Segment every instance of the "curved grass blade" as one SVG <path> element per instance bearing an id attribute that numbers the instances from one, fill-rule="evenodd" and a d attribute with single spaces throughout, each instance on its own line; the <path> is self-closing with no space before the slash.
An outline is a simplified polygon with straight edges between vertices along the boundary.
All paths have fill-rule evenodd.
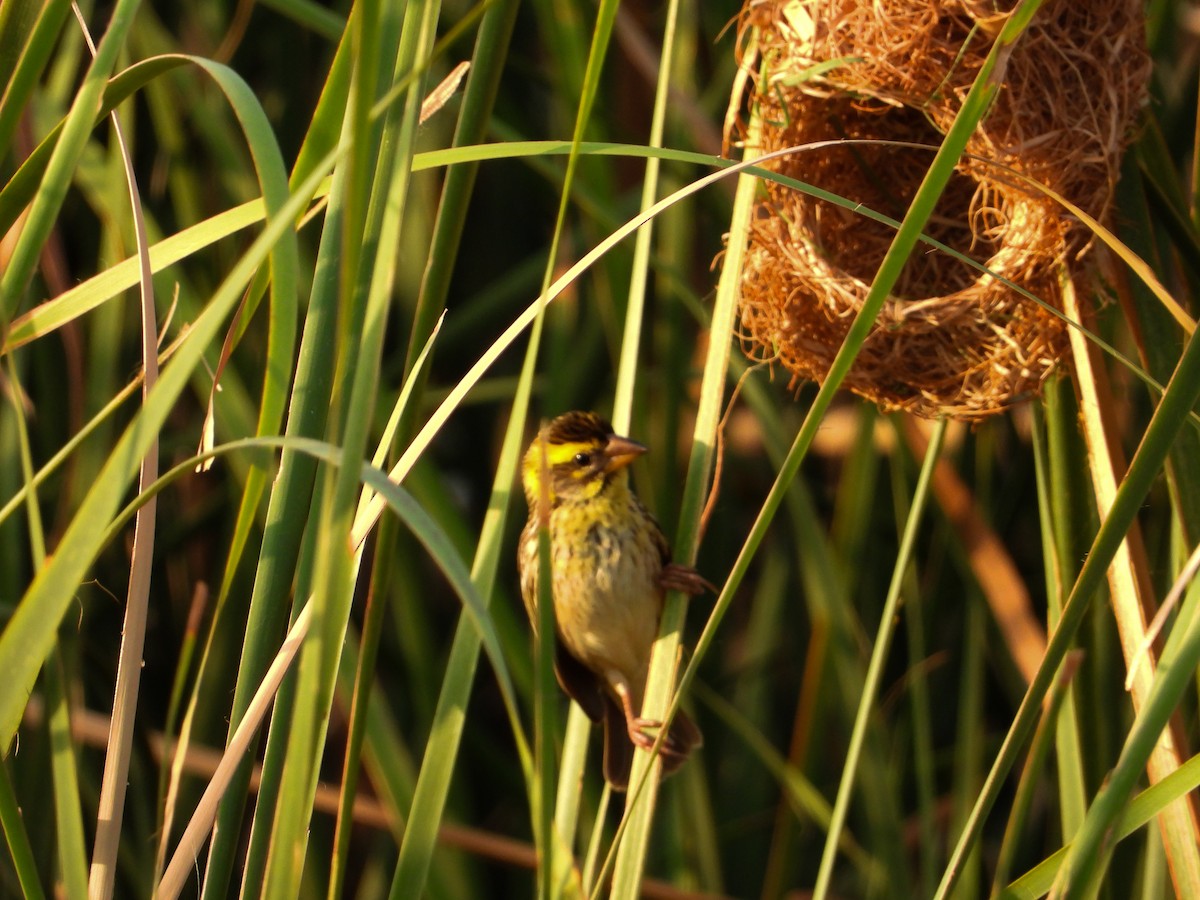
<path id="1" fill-rule="evenodd" d="M 392 60 L 386 45 L 379 56 L 392 69 L 391 82 L 406 80 L 407 97 L 403 107 L 392 107 L 384 120 L 379 160 L 371 181 L 362 167 L 369 142 L 361 141 L 350 161 L 347 224 L 360 221 L 367 225 L 352 241 L 364 243 L 361 261 L 352 253 L 342 256 L 342 282 L 350 302 L 348 328 L 340 337 L 339 379 L 335 382 L 332 430 L 350 460 L 364 457 L 377 390 L 387 313 L 397 270 L 395 254 L 409 196 L 412 157 L 441 6 L 437 0 L 426 0 L 405 6 L 399 42 Z M 343 537 L 351 530 L 359 486 L 358 472 L 349 466 L 327 473 L 316 543 L 314 627 L 303 645 L 297 671 L 297 694 L 293 705 L 263 889 L 268 896 L 291 897 L 299 890 L 300 866 L 306 851 L 312 804 L 358 566 Z M 362 115 L 358 126 L 366 126 L 372 88 L 369 73 L 360 71 L 362 92 L 350 105 Z M 360 44 L 376 38 L 370 24 L 388 27 L 383 18 L 369 16 L 370 4 L 359 9 Z M 361 220 L 354 208 L 363 202 Z M 345 381 L 348 391 L 337 388 Z"/>
<path id="2" fill-rule="evenodd" d="M 459 597 L 495 671 L 520 754 L 528 767 L 530 759 L 529 747 L 520 729 L 515 693 L 497 635 L 482 599 L 448 536 L 406 492 L 375 467 L 364 464 L 359 471 L 359 480 L 377 494 L 425 546 Z M 174 896 L 189 876 L 195 857 L 202 846 L 215 815 L 219 795 L 228 784 L 283 677 L 310 626 L 313 606 L 309 602 L 297 617 L 286 643 L 257 692 L 248 712 L 234 732 L 233 739 L 201 805 L 175 851 L 159 889 L 162 897 Z M 312 439 L 263 437 L 231 442 L 173 467 L 116 520 L 108 536 L 135 512 L 136 506 L 174 480 L 191 472 L 197 462 L 211 456 L 267 447 L 284 448 L 332 465 L 341 465 L 342 450 Z"/>
<path id="3" fill-rule="evenodd" d="M 98 537 L 112 516 L 140 458 L 166 418 L 203 353 L 252 276 L 279 240 L 292 230 L 293 219 L 307 203 L 321 176 L 313 176 L 292 196 L 235 265 L 183 343 L 140 412 L 115 445 L 110 457 L 63 535 L 58 551 L 35 577 L 0 639 L 0 679 L 6 687 L 0 694 L 0 741 L 7 747 L 15 733 L 36 674 L 54 642 L 54 633 L 74 594 L 75 588 L 102 546 Z"/>
<path id="4" fill-rule="evenodd" d="M 426 363 L 445 314 L 445 306 L 478 165 L 451 166 L 443 186 L 425 272 L 410 327 L 405 365 L 406 381 L 374 463 L 381 466 L 397 435 L 404 439 L 409 438 L 428 376 Z M 518 8 L 517 0 L 506 0 L 489 8 L 481 22 L 453 142 L 457 145 L 477 142 L 485 138 Z M 376 615 L 364 621 L 362 647 L 363 668 L 358 672 L 353 710 L 363 710 L 359 718 L 352 714 L 345 766 L 347 777 L 357 762 L 359 751 L 355 746 L 356 729 L 361 742 L 361 730 L 366 727 L 366 701 L 372 667 L 365 664 L 378 645 L 383 604 L 375 604 Z M 453 739 L 446 737 L 438 755 L 454 759 Z M 335 855 L 335 873 L 331 881 L 331 892 L 341 889 L 336 867 L 343 859 Z M 410 825 L 415 830 L 427 830 L 427 823 L 419 821 Z M 339 821 L 339 837 L 348 842 L 349 827 L 343 832 Z M 346 793 L 342 803 L 349 804 L 354 797 Z M 426 345 L 414 356 L 414 352 L 423 339 Z M 345 854 L 344 842 L 335 848 Z M 429 328 L 436 316 L 437 324 Z"/>
<path id="5" fill-rule="evenodd" d="M 808 449 L 833 396 L 847 374 L 854 359 L 920 236 L 937 200 L 952 175 L 968 139 L 999 90 L 1008 53 L 1043 0 L 1024 0 L 1009 16 L 923 180 L 870 287 L 868 294 L 827 374 L 777 478 L 728 577 L 680 684 L 680 690 L 693 678 L 697 663 L 711 645 L 716 627 L 727 610 L 740 583 Z M 689 468 L 688 485 L 697 484 L 685 493 L 685 505 L 681 520 L 681 533 L 691 536 L 690 541 L 679 538 L 685 553 L 694 558 L 696 528 L 701 502 L 687 504 L 688 499 L 701 497 L 709 468 L 704 456 L 711 454 L 712 430 L 701 435 L 699 419 L 692 459 L 698 464 Z M 679 623 L 670 619 L 671 601 L 665 614 L 661 635 L 677 629 Z M 643 813 L 645 821 L 639 843 L 643 857 L 649 816 Z M 659 707 L 650 706 L 651 714 L 667 706 L 665 694 L 658 694 Z M 710 373 L 706 364 L 705 380 L 723 378 L 725 371 Z M 632 892 L 637 878 L 627 878 L 622 884 L 625 891 Z M 727 333 L 714 327 L 713 346 Z M 641 859 L 630 866 L 640 873 Z M 656 678 L 652 667 L 651 684 Z M 715 431 L 715 419 L 709 426 Z"/>
<path id="6" fill-rule="evenodd" d="M 41 305 L 15 320 L 2 348 L 8 350 L 65 323 L 136 283 L 136 268 L 129 259 L 56 299 Z M 483 161 L 570 153 L 572 144 L 564 141 L 514 141 L 505 143 L 453 148 L 417 154 L 413 161 L 413 171 Z M 162 267 L 185 256 L 183 240 L 185 233 L 197 249 L 261 219 L 261 201 L 250 201 L 163 241 L 150 250 L 155 272 L 160 270 L 158 248 L 163 247 Z M 991 277 L 1061 318 L 1159 394 L 1163 389 L 1162 384 L 1097 334 L 1088 331 L 1033 294 L 958 251 L 922 234 L 920 241 Z M 607 142 L 581 142 L 579 152 L 584 155 L 648 157 L 712 167 L 728 167 L 736 165 L 729 160 L 705 154 L 671 149 L 657 149 Z M 753 175 L 771 180 L 892 227 L 900 227 L 898 221 L 855 202 L 769 170 L 752 168 Z M 1096 224 L 1095 232 L 1126 261 L 1165 306 L 1178 305 L 1163 288 L 1151 269 L 1123 244 Z M 782 151 L 778 154 L 820 151 L 832 143 L 855 144 L 854 140 L 835 142 L 816 142 Z M 1013 172 L 1029 186 L 1059 201 L 1069 210 L 1075 207 L 1040 185 Z M 935 152 L 937 148 L 908 142 L 866 142 Z M 90 286 L 104 282 L 104 293 L 91 294 Z M 314 196 L 323 197 L 330 187 L 323 182 Z M 58 302 L 70 296 L 70 310 L 58 307 Z M 1095 221 L 1084 218 L 1086 225 Z"/>
<path id="7" fill-rule="evenodd" d="M 155 541 L 157 504 L 153 499 L 137 511 L 110 729 L 105 756 L 88 888 L 89 895 L 94 898 L 112 897 L 125 801 L 145 639 L 150 580 Z M 148 266 L 146 226 L 137 178 L 116 110 L 112 113 L 113 135 L 124 170 L 135 229 L 136 246 L 139 269 L 143 381 L 142 398 L 144 403 L 157 382 L 157 324 L 152 277 Z M 140 491 L 157 479 L 159 445 L 156 437 L 150 441 L 140 462 L 138 481 Z M 72 5 L 85 41 L 94 59 L 97 50 L 77 3 Z M 55 672 L 59 693 L 64 686 Z"/>
<path id="8" fill-rule="evenodd" d="M 354 672 L 346 746 L 342 770 L 342 786 L 335 832 L 328 900 L 337 900 L 342 894 L 348 858 L 352 817 L 363 743 L 368 722 L 367 709 L 373 684 L 379 639 L 383 626 L 383 603 L 374 597 L 375 589 L 373 585 L 364 616 L 359 656 Z M 431 353 L 444 316 L 438 322 L 418 355 L 397 399 L 372 461 L 376 469 L 383 465 L 417 386 L 418 376 Z M 360 496 L 357 516 L 363 515 L 373 493 L 365 488 Z"/>
<path id="9" fill-rule="evenodd" d="M 71 177 L 95 124 L 94 109 L 99 104 L 109 76 L 123 47 L 139 4 L 138 0 L 117 0 L 108 27 L 82 83 L 76 92 L 73 103 L 47 159 L 44 177 L 32 182 L 33 194 L 11 211 L 11 218 L 0 227 L 0 232 L 6 233 L 22 209 L 29 203 L 29 211 L 6 268 L 0 279 L 0 323 L 6 323 L 15 314 L 21 297 L 30 281 L 42 249 L 53 227 L 71 181 Z M 0 192 L 0 209 L 4 209 L 3 193 L 8 191 Z"/>
<path id="10" fill-rule="evenodd" d="M 737 300 L 735 272 L 740 271 L 740 260 L 744 251 L 755 181 L 744 175 L 738 179 L 728 245 L 713 314 L 688 471 L 683 492 L 674 559 L 686 565 L 695 563 L 700 538 L 699 522 L 711 466 Z M 636 897 L 642 879 L 647 844 L 655 803 L 658 756 L 636 752 L 630 778 L 630 791 L 618 838 L 613 875 L 613 896 Z M 678 592 L 667 593 L 644 696 L 642 715 L 664 723 L 659 736 L 665 735 L 676 704 L 667 703 L 674 686 L 676 661 L 686 602 Z M 744 160 L 743 167 L 763 162 L 768 156 Z"/>

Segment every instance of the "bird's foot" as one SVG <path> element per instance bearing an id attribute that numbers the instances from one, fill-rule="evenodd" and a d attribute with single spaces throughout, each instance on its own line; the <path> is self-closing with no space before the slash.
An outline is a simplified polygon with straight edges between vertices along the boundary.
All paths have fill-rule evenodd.
<path id="1" fill-rule="evenodd" d="M 647 733 L 661 731 L 663 725 L 662 721 L 641 716 L 635 712 L 632 698 L 627 684 L 619 677 L 614 679 L 610 676 L 611 682 L 620 699 L 626 722 L 628 737 L 633 745 L 648 751 L 652 750 L 658 738 L 658 734 Z M 665 761 L 673 761 L 677 762 L 686 756 L 689 748 L 671 735 L 669 731 L 663 737 L 658 751 Z"/>
<path id="2" fill-rule="evenodd" d="M 699 595 L 707 590 L 715 594 L 719 593 L 716 587 L 704 578 L 692 567 L 672 562 L 665 565 L 659 576 L 659 583 L 665 590 L 677 590 L 692 596 Z"/>
<path id="3" fill-rule="evenodd" d="M 627 719 L 629 738 L 634 745 L 648 751 L 653 750 L 658 735 L 647 733 L 649 731 L 659 731 L 662 727 L 663 722 L 638 716 Z M 685 754 L 685 750 L 668 732 L 659 748 L 659 753 L 665 757 L 673 759 Z"/>

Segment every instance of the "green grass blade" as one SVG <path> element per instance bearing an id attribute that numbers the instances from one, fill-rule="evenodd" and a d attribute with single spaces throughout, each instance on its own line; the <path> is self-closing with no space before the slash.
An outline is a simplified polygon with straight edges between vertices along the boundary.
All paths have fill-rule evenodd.
<path id="1" fill-rule="evenodd" d="M 1170 775 L 1131 799 L 1121 814 L 1113 829 L 1113 839 L 1122 840 L 1143 829 L 1163 810 L 1200 786 L 1200 756 L 1193 756 Z M 1035 900 L 1049 892 L 1070 851 L 1069 845 L 1057 851 L 1035 867 L 1007 886 L 1000 894 L 998 900 Z"/>
<path id="2" fill-rule="evenodd" d="M 0 13 L 0 83 L 6 86 L 0 99 L 0 154 L 6 154 L 11 146 L 22 113 L 26 109 L 39 77 L 52 56 L 63 24 L 70 9 L 70 0 L 54 0 L 49 3 L 18 2 L 6 3 Z M 28 18 L 14 25 L 14 18 L 30 16 L 37 5 L 41 6 L 31 27 Z M 22 47 L 18 47 L 21 37 L 26 37 Z"/>
<path id="3" fill-rule="evenodd" d="M 1064 605 L 1061 620 L 1047 647 L 1045 659 L 1023 700 L 955 848 L 939 889 L 939 897 L 944 897 L 952 887 L 965 854 L 978 838 L 983 820 L 996 800 L 1003 779 L 1012 768 L 1020 748 L 1028 738 L 1041 711 L 1041 703 L 1093 597 L 1104 581 L 1105 571 L 1169 453 L 1174 438 L 1200 397 L 1200 343 L 1193 337 L 1188 344 L 1121 483 L 1109 513 L 1096 536 L 1082 568 Z"/>
<path id="4" fill-rule="evenodd" d="M 481 634 L 466 617 L 461 617 L 456 627 L 434 716 L 433 738 L 427 743 L 409 813 L 408 825 L 395 867 L 389 897 L 394 898 L 420 897 L 426 882 L 462 736 L 463 716 L 471 694 L 481 643 Z M 470 574 L 472 586 L 486 604 L 492 598 L 509 498 L 521 451 L 524 409 L 518 417 L 515 411 L 506 430 L 489 501 Z M 517 399 L 527 403 L 531 378 L 523 379 L 524 389 L 518 388 Z M 388 477 L 398 481 L 395 467 Z"/>
<path id="5" fill-rule="evenodd" d="M 490 596 L 500 549 L 499 542 L 507 513 L 508 501 L 518 462 L 540 343 L 544 307 L 557 292 L 547 285 L 557 260 L 557 245 L 563 226 L 580 144 L 597 85 L 599 66 L 607 40 L 606 28 L 600 24 L 589 58 L 590 90 L 585 87 L 578 111 L 557 218 L 545 271 L 542 294 L 525 315 L 492 346 L 504 346 L 531 320 L 533 327 L 512 406 L 472 575 L 483 596 Z M 469 679 L 478 653 L 478 641 L 459 622 L 434 720 L 450 726 L 436 746 L 427 746 L 409 821 L 419 823 L 420 831 L 406 837 L 394 872 L 390 897 L 418 897 L 427 876 L 437 827 L 442 814 L 461 735 L 458 710 L 465 708 L 470 690 Z M 416 452 L 440 426 L 436 413 L 393 468 L 392 478 L 402 477 Z M 459 398 L 491 361 L 486 353 L 459 384 Z M 550 863 L 559 856 L 543 844 L 539 883 L 550 884 Z M 543 697 L 536 715 L 544 723 L 551 712 L 544 707 L 558 698 Z M 531 781 L 528 788 L 533 808 L 537 809 L 537 789 Z M 458 402 L 453 393 L 438 411 L 447 410 Z M 535 834 L 545 839 L 548 831 L 535 828 Z M 556 285 L 570 282 L 565 275 Z M 545 664 L 539 680 L 545 681 Z M 612 30 L 610 10 L 607 29 Z M 543 796 L 549 799 L 543 782 Z M 553 608 L 543 603 L 543 611 Z"/>
<path id="6" fill-rule="evenodd" d="M 1195 673 L 1200 664 L 1200 582 L 1193 580 L 1178 619 L 1165 648 L 1149 695 L 1128 735 L 1116 766 L 1093 802 L 1073 842 L 1056 881 L 1055 892 L 1065 900 L 1075 900 L 1088 894 L 1090 885 L 1095 885 L 1106 869 L 1111 858 L 1113 828 L 1128 804 L 1128 799 L 1186 690 L 1192 687 Z M 1183 897 L 1200 890 L 1199 875 L 1181 866 L 1172 873 L 1177 892 Z"/>
<path id="7" fill-rule="evenodd" d="M 343 343 L 342 376 L 352 384 L 349 393 L 335 389 L 333 402 L 342 404 L 343 422 L 334 422 L 346 455 L 351 459 L 364 457 L 377 386 L 387 310 L 396 275 L 395 253 L 408 202 L 411 165 L 429 61 L 440 11 L 439 2 L 408 4 L 394 61 L 394 78 L 408 77 L 406 103 L 385 119 L 380 160 L 361 239 L 367 247 L 379 246 L 378 257 L 364 253 L 359 271 L 353 253 L 344 261 L 343 284 L 354 290 L 350 316 L 361 316 L 361 331 L 350 325 Z M 358 473 L 347 466 L 328 478 L 318 534 L 314 581 L 316 586 L 314 627 L 303 647 L 297 673 L 298 689 L 292 716 L 264 889 L 268 896 L 291 897 L 298 891 L 300 871 L 296 861 L 304 858 L 309 818 L 348 618 L 356 569 L 343 536 L 349 532 L 358 495 Z M 372 20 L 363 6 L 364 40 L 374 39 L 365 26 Z"/>
<path id="8" fill-rule="evenodd" d="M 479 637 L 496 674 L 513 728 L 518 725 L 514 690 L 496 632 L 483 600 L 472 584 L 471 577 L 446 534 L 409 494 L 373 467 L 364 465 L 359 470 L 359 480 L 382 499 L 385 506 L 395 512 L 429 552 L 463 601 L 468 614 L 466 620 Z M 312 615 L 308 604 L 294 624 L 282 656 L 276 656 L 272 663 L 281 669 L 261 683 L 257 692 L 257 718 L 237 728 L 219 774 L 209 786 L 216 795 L 207 805 L 211 812 L 192 819 L 162 880 L 167 892 L 179 890 L 181 878 L 186 878 L 194 857 L 215 814 L 216 799 L 228 783 L 257 726 L 308 628 Z M 283 448 L 332 465 L 341 465 L 344 455 L 341 449 L 312 439 L 281 437 L 256 437 L 230 442 L 176 465 L 123 511 L 106 534 L 109 538 L 144 503 L 167 485 L 192 471 L 198 462 L 226 454 L 272 448 Z M 518 728 L 516 734 L 519 753 L 528 761 L 528 748 Z"/>
<path id="9" fill-rule="evenodd" d="M 391 447 L 396 433 L 408 437 L 423 392 L 427 374 L 426 361 L 432 348 L 432 337 L 442 318 L 476 172 L 477 165 L 454 166 L 447 174 L 437 215 L 427 266 L 409 335 L 409 355 L 405 363 L 407 378 L 403 394 L 397 403 L 395 421 L 390 423 L 380 451 Z M 518 3 L 507 0 L 488 9 L 482 20 L 454 140 L 455 144 L 476 142 L 483 139 L 498 89 L 501 71 L 514 25 Z M 379 616 L 364 623 L 363 636 L 364 658 L 377 647 L 382 626 L 383 604 L 375 604 Z M 347 752 L 347 774 L 357 755 L 353 745 L 356 720 L 352 715 L 350 743 Z M 382 559 L 378 563 L 383 572 L 390 568 L 390 560 Z M 422 842 L 431 847 L 433 835 L 426 833 Z M 424 823 L 416 823 L 414 829 L 431 830 Z M 365 696 L 363 704 L 355 703 L 354 710 L 365 709 Z M 366 727 L 365 710 L 358 730 Z M 388 580 L 384 578 L 378 589 L 385 589 Z M 381 536 L 381 544 L 386 547 L 391 543 Z M 456 747 L 449 752 L 451 760 L 456 754 Z M 339 883 L 336 874 L 330 889 Z"/>
<path id="10" fill-rule="evenodd" d="M 1078 558 L 1076 524 L 1081 517 L 1074 513 L 1071 503 L 1078 493 L 1075 489 L 1080 476 L 1071 439 L 1079 443 L 1075 405 L 1067 403 L 1064 394 L 1067 386 L 1064 379 L 1055 377 L 1047 387 L 1045 398 L 1045 428 L 1034 427 L 1034 449 L 1039 481 L 1039 515 L 1041 519 L 1047 587 L 1049 629 L 1057 628 L 1064 602 L 1076 573 L 1071 561 Z M 1074 685 L 1067 685 L 1062 709 L 1056 721 L 1055 751 L 1059 768 L 1058 787 L 1061 826 L 1065 839 L 1073 838 L 1086 809 L 1087 793 L 1084 782 L 1084 763 Z"/>
<path id="11" fill-rule="evenodd" d="M 70 711 L 64 665 L 61 650 L 57 648 L 45 669 L 43 681 L 53 757 L 55 814 L 58 842 L 58 856 L 65 896 L 71 900 L 88 896 L 88 858 L 80 800 L 80 793 L 75 745 L 71 735 Z"/>
<path id="12" fill-rule="evenodd" d="M 1071 682 L 1081 658 L 1081 653 L 1067 658 L 1051 693 L 1046 714 L 1035 733 L 1028 758 L 1020 776 L 1011 814 L 1007 823 L 995 867 L 992 891 L 993 895 L 998 895 L 1008 879 L 1023 835 L 1031 830 L 1030 812 L 1035 800 L 1038 786 L 1046 760 L 1057 739 L 1055 734 L 1060 731 L 1060 718 L 1064 699 L 1068 697 Z"/>
<path id="13" fill-rule="evenodd" d="M 1040 3 L 1036 0 L 1022 3 L 1010 16 L 924 179 L 872 283 L 869 293 L 828 373 L 770 493 L 725 584 L 696 649 L 696 654 L 681 680 L 681 688 L 694 676 L 695 660 L 703 656 L 713 638 L 715 628 L 723 616 L 787 489 L 794 479 L 824 413 L 847 372 L 906 261 L 966 145 L 967 140 L 1000 86 L 1003 59 Z M 635 843 L 642 848 L 635 859 L 632 854 L 619 883 L 623 896 L 632 896 L 640 873 L 649 817 L 649 803 L 639 822 L 640 832 Z M 694 530 L 699 510 L 698 502 L 681 516 L 681 546 L 692 551 L 685 536 L 689 527 Z M 702 416 L 697 425 L 698 440 L 692 458 L 701 460 L 711 452 L 711 434 L 715 429 L 715 416 L 706 442 L 700 435 Z M 669 603 L 664 615 L 664 634 L 678 629 L 679 604 Z M 715 326 L 711 348 L 720 343 L 723 331 Z M 655 673 L 660 667 L 653 667 L 648 695 L 654 696 Z M 700 464 L 696 469 L 707 475 L 707 465 Z M 698 497 L 704 479 L 699 479 L 695 493 Z M 666 697 L 659 693 L 657 703 L 664 703 Z M 694 480 L 689 468 L 689 484 Z"/>
<path id="14" fill-rule="evenodd" d="M 535 772 L 532 788 L 531 813 L 535 843 L 540 861 L 537 872 L 537 895 L 540 900 L 551 900 L 557 893 L 554 832 L 558 824 L 554 820 L 556 786 L 559 776 L 556 755 L 558 687 L 554 674 L 554 640 L 543 636 L 552 634 L 555 627 L 552 586 L 553 582 L 552 553 L 546 508 L 549 502 L 544 499 L 537 533 L 538 549 L 537 630 L 534 690 L 534 760 Z M 542 463 L 543 474 L 549 467 Z M 569 842 L 574 835 L 564 835 Z"/>
<path id="15" fill-rule="evenodd" d="M 911 505 L 884 605 L 876 638 L 872 646 L 872 653 L 848 748 L 814 891 L 814 900 L 823 900 L 829 891 L 838 844 L 842 833 L 870 716 L 875 708 L 875 698 L 880 685 L 883 669 L 896 627 L 902 581 L 909 563 L 928 496 L 934 468 L 939 458 L 946 431 L 945 418 L 939 420 L 928 446 Z"/>
<path id="16" fill-rule="evenodd" d="M 632 277 L 629 287 L 625 316 L 625 322 L 617 373 L 612 423 L 618 434 L 629 434 L 645 307 L 647 280 L 649 275 L 651 243 L 654 234 L 652 221 L 638 230 L 635 240 Z M 656 92 L 648 145 L 655 148 L 662 147 L 668 105 L 679 5 L 679 0 L 671 0 L 667 8 Z M 653 155 L 648 157 L 642 183 L 640 209 L 645 210 L 653 204 L 659 192 L 660 159 Z"/>
<path id="17" fill-rule="evenodd" d="M 306 184 L 307 190 L 292 196 L 234 267 L 190 333 L 134 421 L 118 441 L 102 471 L 63 535 L 58 551 L 36 575 L 18 609 L 0 637 L 0 674 L 7 689 L 0 693 L 0 742 L 10 743 L 20 721 L 22 710 L 38 670 L 54 642 L 54 634 L 81 578 L 100 548 L 103 528 L 96 525 L 109 522 L 140 458 L 167 416 L 197 362 L 255 272 L 274 246 L 292 228 L 292 219 L 306 203 L 319 178 L 314 177 Z"/>
<path id="18" fill-rule="evenodd" d="M 285 449 L 268 507 L 267 520 L 249 610 L 232 709 L 230 736 L 244 714 L 274 654 L 272 643 L 282 634 L 286 621 L 288 595 L 312 501 L 316 464 L 307 456 Z M 347 185 L 345 166 L 339 167 L 332 182 L 305 324 L 286 428 L 289 438 L 314 437 L 325 428 L 331 384 L 334 378 L 334 342 L 327 338 L 336 326 L 339 291 L 337 261 L 341 248 Z M 205 876 L 204 896 L 221 898 L 227 894 L 240 832 L 242 813 L 250 775 L 248 763 L 240 765 L 218 813 Z M 261 802 L 243 871 L 243 884 L 257 885 L 265 868 L 271 821 L 269 812 Z M 355 139 L 351 117 L 343 116 L 344 142 Z M 264 773 L 277 785 L 278 767 Z M 276 742 L 286 740 L 282 729 L 271 733 Z M 304 164 L 313 172 L 323 168 L 326 163 Z"/>
<path id="19" fill-rule="evenodd" d="M 435 323 L 444 313 L 478 167 L 478 163 L 451 166 L 446 174 L 429 253 L 429 260 L 412 320 L 405 365 L 406 375 L 414 368 L 417 355 L 433 329 Z M 485 140 L 519 6 L 518 0 L 499 0 L 488 9 L 481 22 L 453 141 L 454 147 L 476 144 Z M 414 404 L 405 408 L 406 424 L 399 432 L 407 438 L 412 430 L 412 417 L 420 405 Z M 422 395 L 427 374 L 418 368 L 418 379 L 413 389 L 417 398 Z"/>
<path id="20" fill-rule="evenodd" d="M 372 575 L 373 581 L 364 616 L 357 663 L 354 672 L 346 748 L 342 769 L 342 786 L 335 836 L 328 897 L 335 900 L 342 895 L 348 857 L 352 815 L 363 743 L 368 725 L 368 708 L 375 672 L 380 636 L 383 629 L 385 605 L 378 596 L 387 584 L 390 560 L 377 556 Z M 421 350 L 401 391 L 373 459 L 373 466 L 382 466 L 399 428 L 401 419 L 416 389 L 416 380 L 432 350 L 438 326 L 434 330 Z M 359 504 L 359 515 L 364 515 L 368 494 L 364 492 Z M 380 541 L 385 547 L 392 543 L 381 537 Z"/>
<path id="21" fill-rule="evenodd" d="M 739 177 L 733 219 L 713 317 L 693 441 L 681 505 L 680 526 L 674 553 L 675 561 L 690 565 L 696 558 L 700 536 L 699 520 L 711 467 L 737 297 L 736 278 L 744 248 L 755 182 L 752 177 Z M 635 753 L 630 780 L 631 790 L 622 822 L 626 832 L 618 847 L 613 876 L 613 896 L 630 898 L 638 895 L 655 803 L 657 772 L 650 769 L 657 762 L 645 753 Z M 660 715 L 667 709 L 669 696 L 674 687 L 679 634 L 685 611 L 684 600 L 674 591 L 667 596 L 660 624 L 660 635 L 650 664 L 642 715 L 668 724 L 670 716 Z"/>
<path id="22" fill-rule="evenodd" d="M 94 124 L 94 109 L 98 105 L 111 71 L 124 44 L 139 4 L 138 0 L 118 0 L 89 70 L 77 92 L 70 112 L 46 165 L 46 171 L 34 196 L 25 222 L 0 281 L 0 322 L 6 322 L 13 317 L 36 266 L 40 252 L 51 231 L 71 181 L 71 177 Z"/>
<path id="23" fill-rule="evenodd" d="M 36 861 L 22 817 L 22 812 L 14 791 L 7 766 L 0 766 L 0 824 L 3 828 L 9 852 L 24 896 L 33 900 L 40 900 L 45 897 L 38 874 Z"/>

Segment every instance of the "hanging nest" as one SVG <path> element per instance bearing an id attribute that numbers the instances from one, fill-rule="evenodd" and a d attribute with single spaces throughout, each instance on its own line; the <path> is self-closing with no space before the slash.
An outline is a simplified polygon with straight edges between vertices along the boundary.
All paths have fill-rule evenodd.
<path id="1" fill-rule="evenodd" d="M 754 154 L 817 143 L 772 164 L 776 170 L 895 219 L 902 218 L 933 157 L 932 151 L 858 141 L 910 142 L 936 148 L 960 107 L 1003 20 L 994 3 L 915 0 L 823 0 L 747 0 L 740 27 L 757 29 L 759 55 L 751 102 L 760 123 Z M 924 232 L 1057 308 L 1060 270 L 1083 281 L 1090 234 L 1058 204 L 1019 177 L 1039 182 L 1101 220 L 1108 210 L 1122 152 L 1144 92 L 1149 70 L 1138 7 L 1130 2 L 1051 0 L 1037 15 L 1009 61 L 1004 88 L 973 138 L 963 159 Z M 1066 351 L 1065 325 L 1056 315 L 989 275 L 923 243 L 913 253 L 847 379 L 846 386 L 884 406 L 930 416 L 983 417 L 1035 392 Z M 741 316 L 751 355 L 778 360 L 796 376 L 822 381 L 895 234 L 893 228 L 845 208 L 768 181 L 754 212 L 743 275 Z"/>

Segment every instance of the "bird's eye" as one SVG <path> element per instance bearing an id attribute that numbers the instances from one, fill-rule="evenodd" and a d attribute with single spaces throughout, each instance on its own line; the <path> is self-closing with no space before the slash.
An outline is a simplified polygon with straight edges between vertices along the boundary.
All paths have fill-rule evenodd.
<path id="1" fill-rule="evenodd" d="M 580 468 L 585 467 L 590 465 L 592 459 L 591 454 L 584 452 L 579 452 L 574 457 L 574 461 Z"/>

